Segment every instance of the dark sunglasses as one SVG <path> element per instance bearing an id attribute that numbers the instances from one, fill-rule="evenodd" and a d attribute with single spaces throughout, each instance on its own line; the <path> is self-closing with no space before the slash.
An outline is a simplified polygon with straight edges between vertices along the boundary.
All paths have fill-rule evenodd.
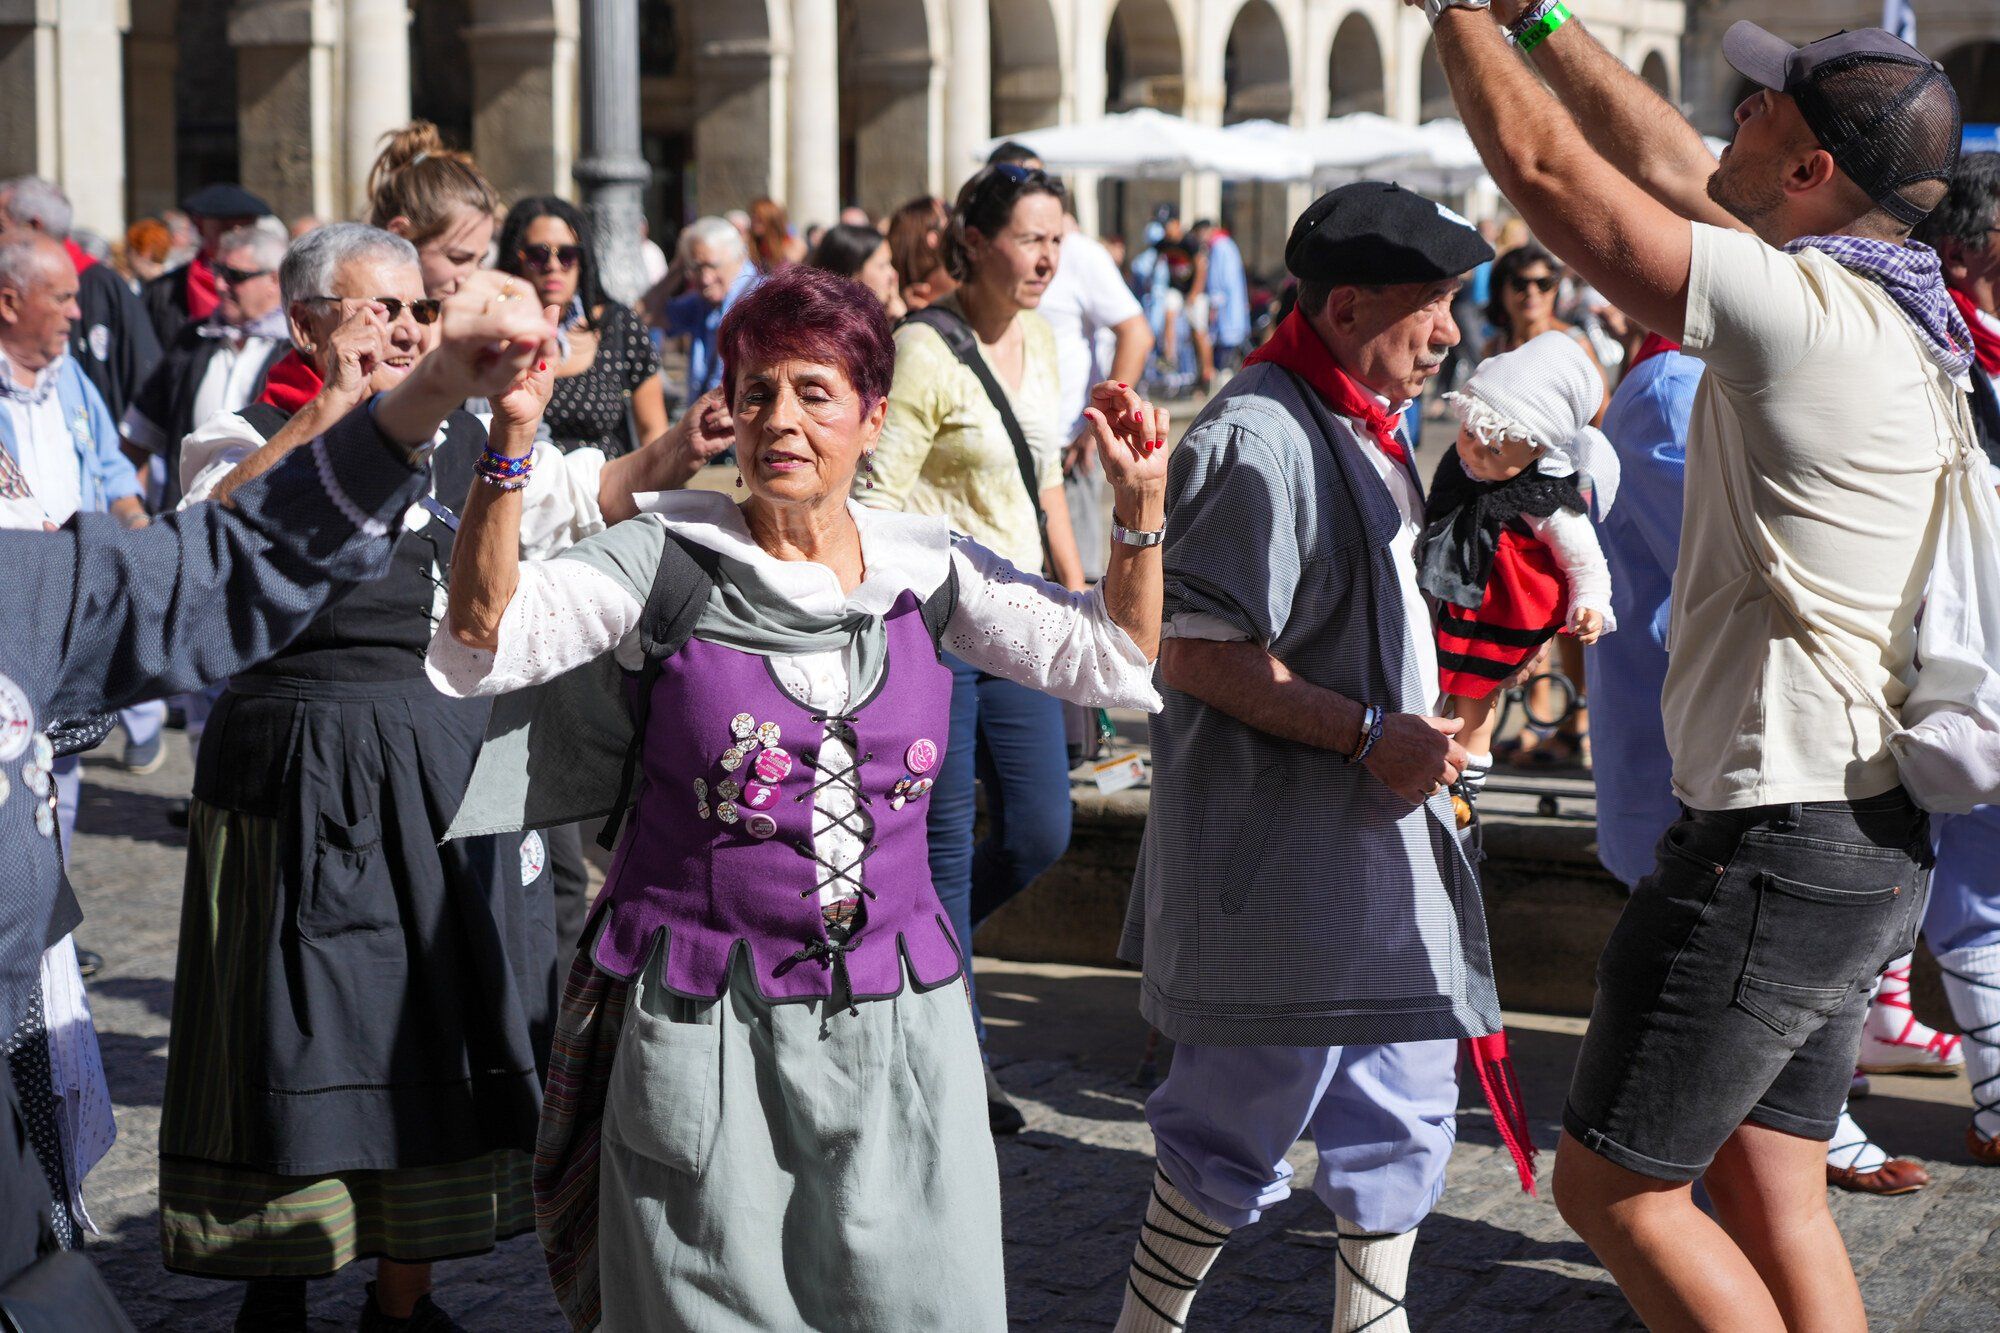
<path id="1" fill-rule="evenodd" d="M 517 252 L 524 265 L 543 270 L 554 268 L 566 269 L 575 268 L 582 256 L 582 246 L 573 244 L 554 246 L 543 244 L 521 246 Z"/>
<path id="2" fill-rule="evenodd" d="M 1560 282 L 1560 278 L 1550 275 L 1538 278 L 1515 276 L 1508 278 L 1509 287 L 1516 293 L 1525 293 L 1532 289 L 1546 294 L 1555 291 Z"/>
<path id="3" fill-rule="evenodd" d="M 217 264 L 214 269 L 215 276 L 221 282 L 233 287 L 240 286 L 257 278 L 269 275 L 270 270 L 256 269 L 252 270 L 238 269 L 225 265 Z"/>
<path id="4" fill-rule="evenodd" d="M 367 300 L 383 306 L 387 321 L 392 323 L 398 320 L 406 307 L 418 325 L 430 325 L 438 319 L 441 312 L 442 300 L 437 298 L 426 298 L 408 301 L 398 298 L 383 296 L 368 298 L 345 298 L 327 295 L 305 297 L 306 301 L 342 304 L 347 300 Z"/>

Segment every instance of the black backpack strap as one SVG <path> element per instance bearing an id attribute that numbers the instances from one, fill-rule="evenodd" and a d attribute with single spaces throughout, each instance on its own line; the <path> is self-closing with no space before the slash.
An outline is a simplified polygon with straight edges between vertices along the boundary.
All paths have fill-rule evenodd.
<path id="1" fill-rule="evenodd" d="M 948 560 L 946 578 L 921 605 L 920 612 L 939 658 L 943 656 L 942 642 L 944 633 L 957 605 L 959 588 L 955 561 Z"/>
<path id="2" fill-rule="evenodd" d="M 1035 514 L 1047 571 L 1054 569 L 1047 529 L 1047 515 L 1041 504 L 1034 460 L 1023 429 L 1011 406 L 1010 400 L 981 353 L 969 324 L 951 310 L 930 306 L 907 314 L 903 322 L 922 324 L 937 333 L 958 358 L 977 378 L 998 414 L 1013 446 L 1018 469 Z"/>
<path id="3" fill-rule="evenodd" d="M 637 675 L 638 687 L 632 706 L 633 734 L 624 757 L 617 795 L 597 841 L 605 850 L 615 850 L 623 818 L 630 804 L 649 718 L 650 703 L 664 661 L 677 653 L 691 638 L 712 588 L 718 555 L 709 549 L 685 542 L 668 531 L 657 571 L 643 608 L 639 627 L 640 645 L 645 658 Z"/>
<path id="4" fill-rule="evenodd" d="M 240 410 L 239 415 L 267 442 L 290 420 L 290 416 L 277 406 L 261 401 L 253 401 Z"/>

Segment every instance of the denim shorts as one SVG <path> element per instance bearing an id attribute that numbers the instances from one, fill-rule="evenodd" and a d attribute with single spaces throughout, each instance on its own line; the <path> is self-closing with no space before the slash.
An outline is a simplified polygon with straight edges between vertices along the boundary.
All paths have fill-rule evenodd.
<path id="1" fill-rule="evenodd" d="M 1659 843 L 1655 870 L 1635 887 L 1599 961 L 1595 1002 L 1564 1112 L 1564 1127 L 1584 1146 L 1627 1170 L 1666 1181 L 1699 1178 L 1730 1134 L 1747 1121 L 1811 1139 L 1830 1139 L 1849 1088 L 1872 986 L 1884 965 L 1913 948 L 1930 882 L 1927 818 L 1900 788 L 1860 801 L 1796 804 L 1717 812 L 1686 810 Z"/>

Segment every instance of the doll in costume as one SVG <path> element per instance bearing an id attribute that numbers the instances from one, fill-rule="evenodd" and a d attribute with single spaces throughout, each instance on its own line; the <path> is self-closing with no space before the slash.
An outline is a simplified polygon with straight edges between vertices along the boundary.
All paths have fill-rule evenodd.
<path id="1" fill-rule="evenodd" d="M 1466 722 L 1458 738 L 1469 755 L 1459 794 L 1472 803 L 1491 769 L 1496 689 L 1560 631 L 1588 644 L 1615 628 L 1608 566 L 1596 537 L 1582 486 L 1587 480 L 1600 515 L 1612 506 L 1619 477 L 1618 459 L 1604 435 L 1589 424 L 1603 401 L 1603 380 L 1589 356 L 1569 334 L 1551 330 L 1513 351 L 1484 359 L 1461 390 L 1445 395 L 1461 423 L 1455 448 L 1442 458 L 1432 481 L 1417 557 L 1421 589 L 1437 601 L 1436 635 L 1444 713 Z"/>

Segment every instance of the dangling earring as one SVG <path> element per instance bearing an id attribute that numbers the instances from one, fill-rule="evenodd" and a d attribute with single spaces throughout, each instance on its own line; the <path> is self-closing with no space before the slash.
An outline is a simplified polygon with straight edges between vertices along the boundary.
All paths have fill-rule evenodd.
<path id="1" fill-rule="evenodd" d="M 873 455 L 873 450 L 864 453 L 861 465 L 863 474 L 863 484 L 865 489 L 873 490 L 876 484 L 874 477 L 875 467 Z"/>
<path id="2" fill-rule="evenodd" d="M 738 490 L 744 488 L 745 482 L 740 469 L 735 477 L 735 486 Z"/>

